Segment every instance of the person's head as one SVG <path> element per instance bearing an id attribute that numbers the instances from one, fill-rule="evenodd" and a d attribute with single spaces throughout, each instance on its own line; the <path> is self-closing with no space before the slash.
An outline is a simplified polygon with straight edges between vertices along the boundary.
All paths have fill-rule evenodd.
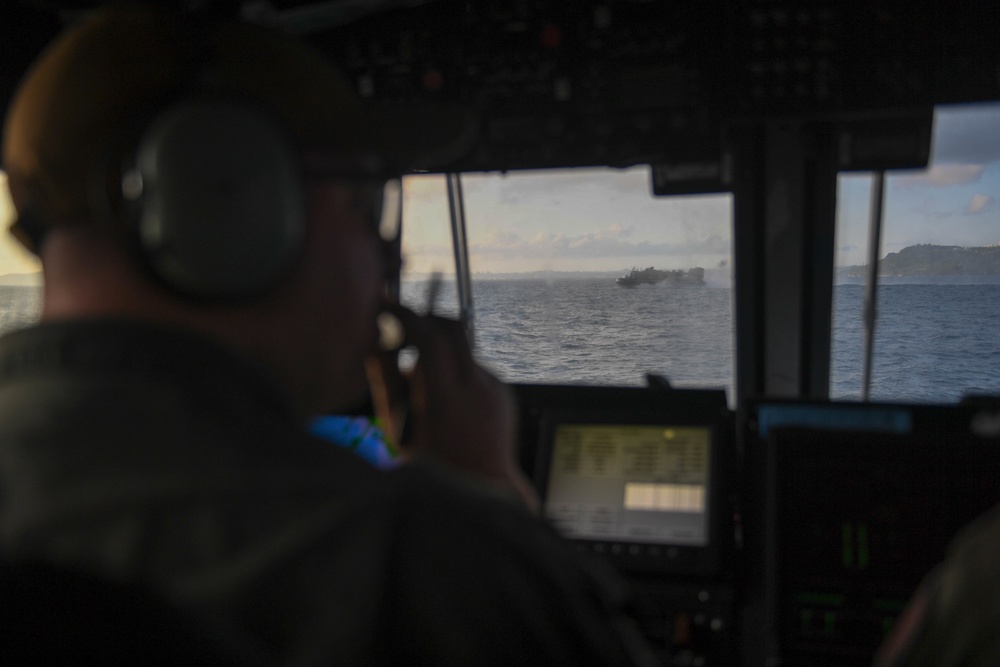
<path id="1" fill-rule="evenodd" d="M 374 341 L 374 322 L 386 269 L 373 211 L 379 208 L 382 184 L 389 176 L 454 160 L 469 143 L 471 125 L 463 114 L 435 109 L 380 110 L 364 106 L 321 54 L 275 31 L 242 23 L 201 20 L 134 4 L 98 11 L 63 35 L 41 55 L 18 89 L 4 125 L 3 165 L 18 218 L 11 231 L 42 258 L 45 283 L 44 319 L 107 315 L 135 316 L 200 328 L 250 352 L 283 378 L 305 409 L 331 409 L 359 396 L 363 381 L 361 358 Z"/>

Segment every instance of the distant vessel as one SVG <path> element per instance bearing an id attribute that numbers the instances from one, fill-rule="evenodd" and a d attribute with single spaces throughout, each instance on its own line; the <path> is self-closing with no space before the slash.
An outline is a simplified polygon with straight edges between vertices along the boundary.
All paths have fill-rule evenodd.
<path id="1" fill-rule="evenodd" d="M 642 269 L 633 268 L 630 272 L 616 279 L 617 283 L 622 286 L 631 287 L 641 284 L 655 284 L 666 281 L 673 285 L 690 286 L 704 285 L 704 269 L 699 267 L 692 268 L 687 271 L 681 270 L 658 270 L 652 267 Z"/>

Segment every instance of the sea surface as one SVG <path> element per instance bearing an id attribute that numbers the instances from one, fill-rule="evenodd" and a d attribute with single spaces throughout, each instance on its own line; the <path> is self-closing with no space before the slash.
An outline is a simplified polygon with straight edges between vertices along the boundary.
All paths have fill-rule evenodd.
<path id="1" fill-rule="evenodd" d="M 732 289 L 724 287 L 674 287 L 664 284 L 624 288 L 607 279 L 478 281 L 473 284 L 475 341 L 478 358 L 501 378 L 513 382 L 642 385 L 648 373 L 663 375 L 676 387 L 723 387 L 733 402 L 734 342 Z M 1000 284 L 956 284 L 943 279 L 940 284 L 912 284 L 906 279 L 893 279 L 879 286 L 871 395 L 872 400 L 952 402 L 967 394 L 1000 393 Z M 863 323 L 864 286 L 860 284 L 835 285 L 830 396 L 837 399 L 859 400 L 862 392 L 864 328 Z M 403 301 L 418 308 L 426 301 L 424 283 L 404 283 Z M 450 285 L 441 294 L 442 311 L 456 301 Z"/>
<path id="2" fill-rule="evenodd" d="M 37 320 L 41 306 L 41 288 L 25 286 L 0 286 L 0 333 L 2 333 L 23 327 L 31 324 Z"/>
<path id="3" fill-rule="evenodd" d="M 671 287 L 664 284 L 622 288 L 609 279 L 570 280 L 494 280 L 473 282 L 475 352 L 480 361 L 507 382 L 643 385 L 649 373 L 665 376 L 675 387 L 724 387 L 732 402 L 733 354 L 732 291 L 724 287 Z M 949 402 L 971 393 L 1000 394 L 1000 284 L 885 284 L 880 286 L 871 397 L 878 400 Z M 844 283 L 835 287 L 831 397 L 856 400 L 861 396 L 864 286 Z M 37 319 L 40 306 L 39 287 L 0 287 L 0 333 L 28 325 Z M 418 280 L 403 284 L 403 301 L 421 312 L 425 308 L 427 285 Z M 456 313 L 454 284 L 443 284 L 437 310 L 443 314 Z"/>

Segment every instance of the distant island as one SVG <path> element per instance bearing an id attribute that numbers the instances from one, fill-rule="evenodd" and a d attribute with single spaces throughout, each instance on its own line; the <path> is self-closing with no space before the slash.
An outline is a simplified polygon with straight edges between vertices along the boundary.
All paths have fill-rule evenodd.
<path id="1" fill-rule="evenodd" d="M 922 244 L 907 247 L 895 253 L 889 253 L 879 261 L 879 276 L 918 276 L 937 277 L 960 276 L 1000 276 L 1000 245 L 981 247 L 968 247 Z M 867 272 L 867 265 L 855 265 L 839 268 L 838 273 L 844 277 L 864 277 Z"/>

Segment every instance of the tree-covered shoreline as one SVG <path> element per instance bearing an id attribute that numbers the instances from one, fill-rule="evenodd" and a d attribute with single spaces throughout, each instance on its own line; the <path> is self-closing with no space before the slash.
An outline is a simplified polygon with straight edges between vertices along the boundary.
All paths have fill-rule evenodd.
<path id="1" fill-rule="evenodd" d="M 1000 275 L 1000 245 L 980 247 L 968 247 L 921 244 L 904 248 L 898 252 L 889 253 L 879 261 L 879 274 L 886 276 L 989 276 Z M 850 277 L 863 277 L 867 271 L 867 265 L 856 265 L 840 268 L 840 275 Z"/>

